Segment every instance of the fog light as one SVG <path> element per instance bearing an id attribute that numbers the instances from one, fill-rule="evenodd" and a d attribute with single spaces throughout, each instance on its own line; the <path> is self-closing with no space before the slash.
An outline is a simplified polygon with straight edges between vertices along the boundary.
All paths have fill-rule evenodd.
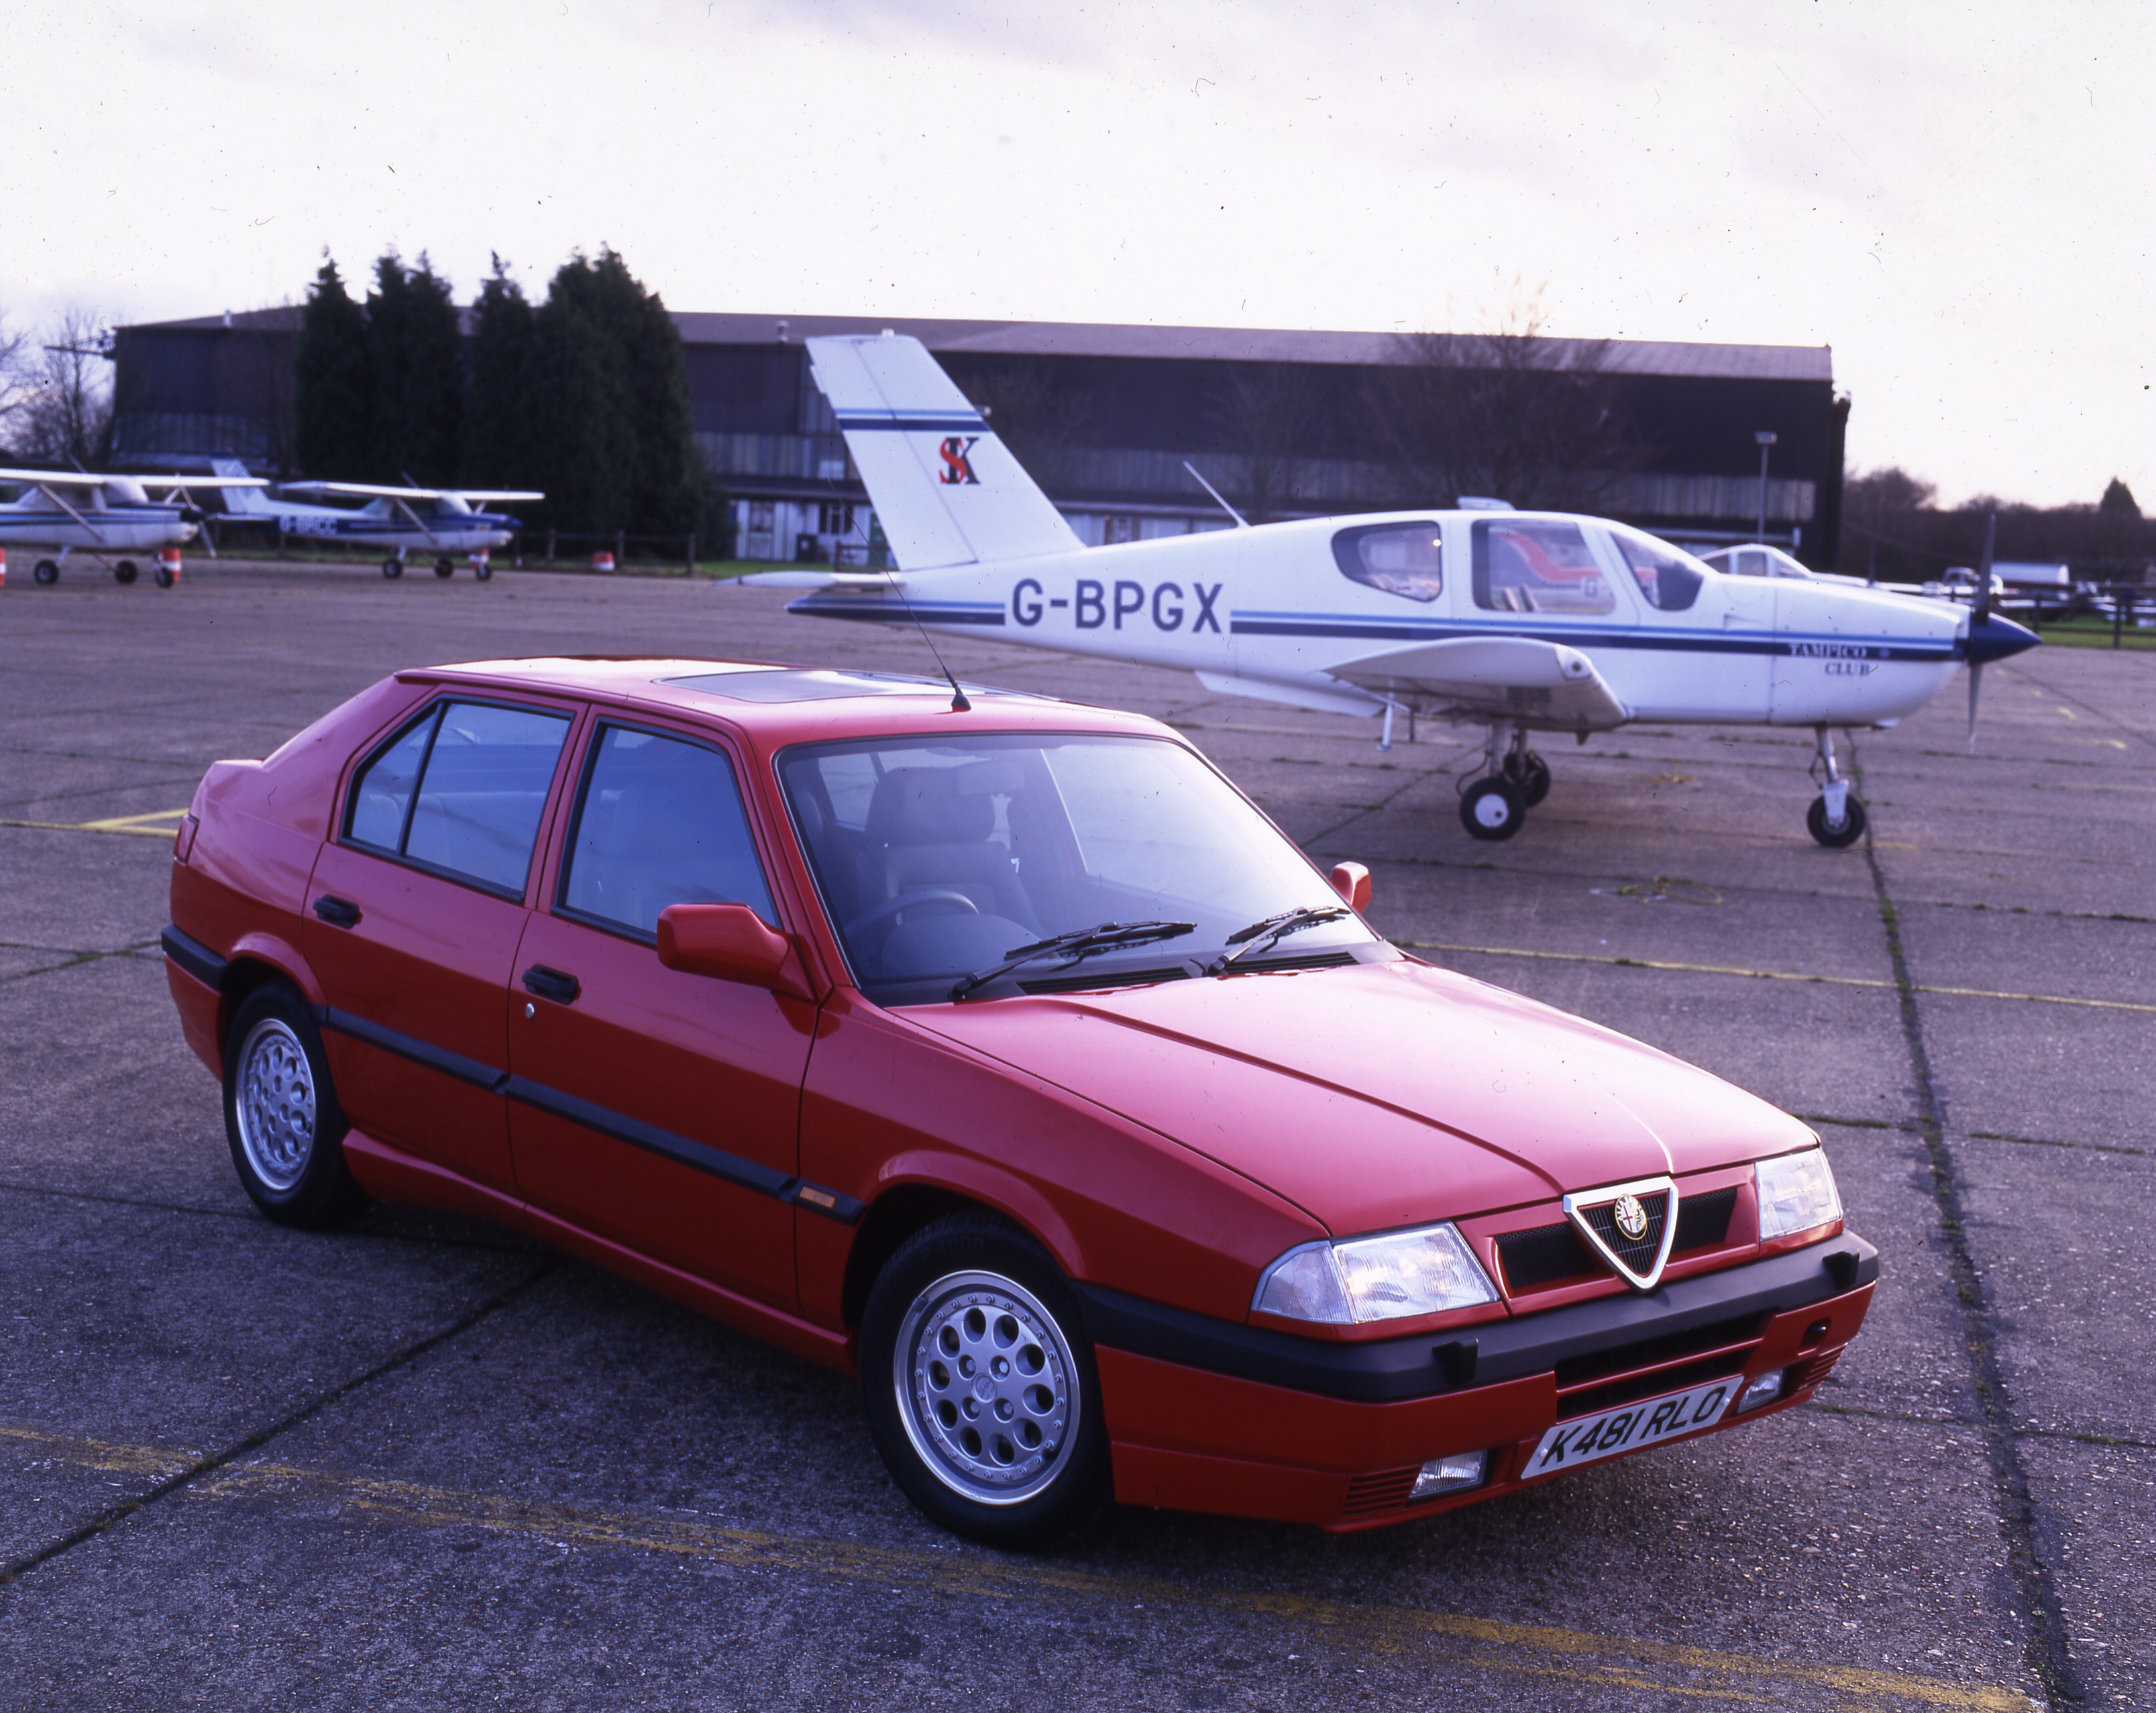
<path id="1" fill-rule="evenodd" d="M 1785 1370 L 1774 1370 L 1757 1376 L 1748 1382 L 1738 1397 L 1736 1408 L 1738 1413 L 1778 1401 L 1782 1392 Z"/>
<path id="2" fill-rule="evenodd" d="M 1425 1463 L 1419 1471 L 1409 1496 L 1410 1502 L 1481 1484 L 1485 1479 L 1488 1457 L 1486 1450 L 1442 1457 Z"/>

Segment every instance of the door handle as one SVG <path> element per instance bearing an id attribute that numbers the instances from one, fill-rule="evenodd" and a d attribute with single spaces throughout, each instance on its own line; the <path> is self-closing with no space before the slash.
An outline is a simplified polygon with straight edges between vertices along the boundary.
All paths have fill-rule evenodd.
<path id="1" fill-rule="evenodd" d="M 581 993 L 581 984 L 576 976 L 536 964 L 524 971 L 521 979 L 524 986 L 533 994 L 564 1005 L 573 1003 Z"/>
<path id="2" fill-rule="evenodd" d="M 315 914 L 327 923 L 341 928 L 350 928 L 357 924 L 361 918 L 361 910 L 356 904 L 332 895 L 323 895 L 314 901 L 312 907 Z"/>

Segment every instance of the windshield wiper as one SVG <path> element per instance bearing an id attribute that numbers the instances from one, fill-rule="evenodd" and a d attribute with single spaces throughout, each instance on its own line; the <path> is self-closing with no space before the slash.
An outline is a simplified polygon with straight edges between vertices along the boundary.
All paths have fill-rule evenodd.
<path id="1" fill-rule="evenodd" d="M 949 997 L 954 1001 L 963 999 L 968 993 L 1027 964 L 1045 957 L 1064 954 L 1065 968 L 1097 953 L 1177 937 L 1194 931 L 1195 924 L 1188 922 L 1149 921 L 1126 924 L 1112 922 L 1071 931 L 1010 950 L 1002 964 L 965 975 L 953 986 Z"/>
<path id="2" fill-rule="evenodd" d="M 1226 944 L 1240 948 L 1215 959 L 1205 970 L 1209 975 L 1220 975 L 1246 954 L 1268 949 L 1287 934 L 1353 914 L 1346 905 L 1301 907 L 1258 921 L 1227 937 Z"/>

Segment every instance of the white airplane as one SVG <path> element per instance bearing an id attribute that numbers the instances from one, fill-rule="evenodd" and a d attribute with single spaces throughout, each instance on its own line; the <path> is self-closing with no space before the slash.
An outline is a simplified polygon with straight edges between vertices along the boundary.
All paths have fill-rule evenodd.
<path id="1" fill-rule="evenodd" d="M 1499 502 L 1272 523 L 1087 548 L 917 340 L 886 335 L 810 338 L 812 363 L 898 563 L 896 571 L 781 572 L 742 578 L 745 584 L 808 589 L 791 612 L 947 630 L 1194 671 L 1208 688 L 1322 711 L 1383 718 L 1386 745 L 1399 710 L 1487 726 L 1486 766 L 1461 790 L 1462 823 L 1479 840 L 1510 838 L 1549 789 L 1550 769 L 1529 745 L 1533 732 L 1589 734 L 1637 721 L 1811 727 L 1822 790 L 1806 817 L 1812 836 L 1831 847 L 1855 842 L 1867 819 L 1835 759 L 1834 730 L 1893 725 L 1928 702 L 1964 663 L 1971 668 L 1971 738 L 1980 666 L 2036 644 L 2036 635 L 1988 610 L 1808 580 L 1725 575 L 1658 538 L 1618 522 L 1568 514 L 1516 512 Z"/>
<path id="2" fill-rule="evenodd" d="M 454 574 L 455 554 L 474 554 L 474 572 L 483 581 L 492 575 L 486 553 L 511 543 L 521 524 L 513 516 L 473 509 L 475 505 L 543 502 L 544 493 L 531 491 L 434 489 L 326 481 L 304 481 L 281 485 L 275 500 L 258 491 L 263 482 L 240 489 L 228 507 L 228 515 L 239 520 L 273 523 L 280 534 L 388 549 L 381 568 L 384 578 L 401 577 L 408 552 L 435 556 L 434 574 L 443 579 Z M 336 496 L 364 499 L 369 502 L 358 507 L 308 504 L 285 497 L 290 495 Z M 244 476 L 244 464 L 213 460 L 215 470 Z"/>
<path id="3" fill-rule="evenodd" d="M 33 575 L 38 584 L 55 584 L 67 557 L 79 549 L 109 566 L 121 584 L 136 582 L 139 568 L 131 554 L 183 546 L 197 538 L 203 514 L 189 496 L 190 488 L 257 489 L 266 484 L 255 478 L 100 474 L 0 469 L 0 486 L 20 489 L 13 501 L 0 504 L 0 550 L 14 544 L 53 548 L 54 556 L 36 561 Z M 176 575 L 173 563 L 161 558 L 155 566 L 155 581 L 169 587 Z M 151 499 L 152 490 L 162 491 L 163 498 Z"/>

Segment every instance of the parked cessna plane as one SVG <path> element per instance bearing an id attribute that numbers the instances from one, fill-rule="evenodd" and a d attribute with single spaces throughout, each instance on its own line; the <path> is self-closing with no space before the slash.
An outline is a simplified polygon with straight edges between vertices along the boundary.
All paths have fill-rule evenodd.
<path id="1" fill-rule="evenodd" d="M 66 558 L 78 549 L 110 566 L 117 582 L 132 584 L 139 569 L 131 553 L 177 548 L 196 538 L 203 514 L 188 496 L 190 488 L 222 488 L 249 492 L 266 484 L 242 472 L 238 476 L 144 476 L 0 469 L 0 486 L 19 488 L 16 499 L 0 505 L 0 548 L 16 544 L 54 548 L 54 556 L 35 562 L 33 579 L 41 585 L 55 584 Z M 153 574 L 161 587 L 173 583 L 176 561 L 159 558 Z M 152 500 L 153 489 L 164 496 Z"/>
<path id="2" fill-rule="evenodd" d="M 1402 709 L 1487 726 L 1486 766 L 1462 790 L 1462 823 L 1477 839 L 1508 839 L 1550 788 L 1550 769 L 1529 745 L 1533 732 L 1589 734 L 1639 721 L 1812 727 L 1822 790 L 1806 817 L 1814 838 L 1838 847 L 1861 837 L 1866 819 L 1835 759 L 1834 729 L 1890 726 L 1925 705 L 1964 662 L 1975 671 L 2040 639 L 1988 610 L 1799 580 L 1723 575 L 1655 537 L 1614 522 L 1468 502 L 1462 507 L 1286 522 L 1087 548 L 918 341 L 890 335 L 810 338 L 811 363 L 898 562 L 898 570 L 761 573 L 742 583 L 809 589 L 788 610 L 819 616 L 950 629 L 1053 649 L 1194 671 L 1207 687 L 1322 711 L 1383 718 L 1385 743 Z"/>
<path id="3" fill-rule="evenodd" d="M 401 577 L 408 552 L 435 556 L 434 571 L 440 579 L 452 576 L 457 553 L 475 554 L 475 574 L 484 581 L 492 574 L 485 553 L 510 543 L 520 525 L 512 515 L 474 510 L 474 505 L 541 502 L 545 494 L 531 491 L 433 489 L 326 481 L 305 481 L 282 485 L 275 499 L 256 491 L 264 483 L 240 490 L 228 507 L 234 518 L 273 523 L 282 535 L 332 540 L 389 550 L 380 568 L 385 579 Z M 369 502 L 357 507 L 305 503 L 285 496 L 295 495 L 349 496 Z M 223 460 L 213 462 L 216 471 L 245 476 L 244 465 Z"/>

